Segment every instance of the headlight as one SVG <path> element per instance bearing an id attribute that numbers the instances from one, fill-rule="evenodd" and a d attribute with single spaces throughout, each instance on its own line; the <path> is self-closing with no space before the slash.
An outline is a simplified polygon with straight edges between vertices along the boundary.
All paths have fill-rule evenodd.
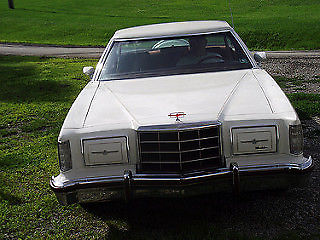
<path id="1" fill-rule="evenodd" d="M 303 133 L 301 124 L 297 125 L 290 125 L 289 128 L 289 135 L 290 149 L 290 153 L 297 155 L 302 153 L 303 149 Z"/>
<path id="2" fill-rule="evenodd" d="M 70 142 L 68 141 L 64 141 L 66 142 L 58 142 L 58 147 L 59 163 L 60 169 L 63 173 L 64 172 L 68 170 L 72 169 L 71 152 L 70 146 Z"/>

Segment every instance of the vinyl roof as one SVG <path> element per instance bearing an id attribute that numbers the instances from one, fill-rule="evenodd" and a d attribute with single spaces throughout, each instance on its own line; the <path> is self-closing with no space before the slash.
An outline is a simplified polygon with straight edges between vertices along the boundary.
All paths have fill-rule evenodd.
<path id="1" fill-rule="evenodd" d="M 193 34 L 209 32 L 213 32 L 223 30 L 227 30 L 231 29 L 230 25 L 224 21 L 189 21 L 187 22 L 177 22 L 156 24 L 140 26 L 129 28 L 119 30 L 115 32 L 113 38 L 118 39 L 127 39 L 151 37 L 171 36 L 178 35 Z"/>

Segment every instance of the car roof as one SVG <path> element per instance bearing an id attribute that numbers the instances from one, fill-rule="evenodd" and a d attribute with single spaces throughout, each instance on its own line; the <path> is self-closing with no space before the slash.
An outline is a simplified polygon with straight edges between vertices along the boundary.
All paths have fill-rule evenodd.
<path id="1" fill-rule="evenodd" d="M 123 29 L 116 31 L 113 37 L 115 39 L 128 39 L 145 38 L 149 38 L 167 36 L 171 36 L 191 34 L 196 34 L 209 32 L 213 32 L 225 30 L 230 30 L 231 28 L 227 22 L 223 21 L 189 21 L 185 22 L 177 22 L 156 24 L 140 26 Z"/>

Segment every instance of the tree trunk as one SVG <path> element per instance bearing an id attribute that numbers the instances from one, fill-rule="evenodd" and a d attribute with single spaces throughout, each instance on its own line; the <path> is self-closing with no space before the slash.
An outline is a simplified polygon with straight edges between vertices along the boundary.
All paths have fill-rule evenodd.
<path id="1" fill-rule="evenodd" d="M 14 9 L 14 4 L 13 0 L 8 0 L 8 4 L 10 9 Z"/>

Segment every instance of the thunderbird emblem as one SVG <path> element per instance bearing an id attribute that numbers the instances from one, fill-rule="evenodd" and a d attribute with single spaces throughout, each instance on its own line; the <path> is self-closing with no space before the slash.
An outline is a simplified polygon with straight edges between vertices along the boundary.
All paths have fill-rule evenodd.
<path id="1" fill-rule="evenodd" d="M 174 113 L 170 113 L 168 116 L 171 118 L 176 118 L 177 123 L 178 122 L 181 122 L 180 118 L 183 118 L 186 114 L 183 112 L 172 112 Z"/>

